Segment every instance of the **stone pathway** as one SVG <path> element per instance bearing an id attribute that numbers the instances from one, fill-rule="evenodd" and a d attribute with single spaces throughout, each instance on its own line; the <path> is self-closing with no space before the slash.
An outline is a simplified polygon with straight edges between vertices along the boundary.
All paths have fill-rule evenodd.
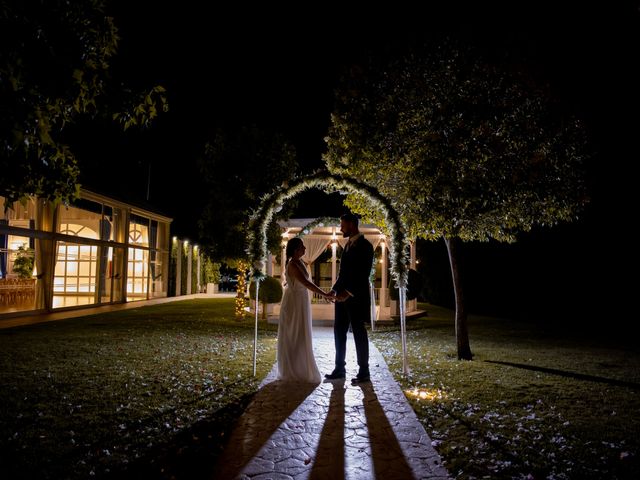
<path id="1" fill-rule="evenodd" d="M 406 399 L 398 384 L 394 381 L 380 352 L 370 342 L 370 362 L 372 382 L 353 387 L 349 380 L 358 371 L 353 340 L 350 333 L 347 348 L 347 381 L 327 382 L 316 385 L 275 381 L 276 368 L 266 377 L 254 399 L 237 423 L 219 463 L 215 479 L 289 480 L 324 479 L 340 480 L 371 479 L 446 479 L 450 478 L 429 438 Z M 314 327 L 314 350 L 320 371 L 324 374 L 332 371 L 334 351 L 332 328 Z"/>

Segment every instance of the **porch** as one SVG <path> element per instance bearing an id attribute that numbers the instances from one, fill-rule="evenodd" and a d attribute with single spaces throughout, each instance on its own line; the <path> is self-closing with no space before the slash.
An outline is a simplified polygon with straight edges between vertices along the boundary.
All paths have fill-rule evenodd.
<path id="1" fill-rule="evenodd" d="M 347 240 L 340 234 L 339 219 L 322 218 L 303 218 L 278 222 L 282 233 L 282 250 L 278 258 L 272 254 L 268 257 L 266 274 L 280 279 L 284 283 L 283 275 L 285 255 L 284 249 L 288 240 L 297 236 L 302 238 L 307 248 L 306 254 L 302 258 L 307 264 L 314 283 L 325 291 L 330 289 L 336 280 L 343 248 Z M 375 255 L 371 278 L 372 318 L 375 322 L 390 324 L 399 318 L 398 306 L 390 297 L 390 278 L 388 248 L 390 241 L 376 225 L 361 224 L 359 230 L 373 246 Z M 333 326 L 334 306 L 318 295 L 312 294 L 313 324 L 319 326 Z M 417 300 L 409 300 L 406 306 L 406 317 L 410 318 L 425 313 L 417 310 Z M 279 315 L 279 305 L 269 305 L 267 312 L 270 323 L 277 323 Z M 409 268 L 416 269 L 416 260 L 415 242 L 410 242 Z"/>
<path id="2" fill-rule="evenodd" d="M 392 325 L 399 320 L 399 311 L 395 301 L 389 300 L 387 296 L 386 305 L 380 306 L 379 302 L 380 294 L 380 289 L 373 289 L 375 302 L 372 306 L 372 310 L 373 328 L 377 325 Z M 313 326 L 333 326 L 334 318 L 334 305 L 316 294 L 312 295 L 312 312 Z M 279 319 L 280 309 L 280 304 L 268 305 L 267 312 L 267 322 L 273 324 L 277 324 Z M 424 315 L 425 311 L 417 309 L 417 300 L 407 301 L 407 309 L 406 318 L 413 318 Z M 262 305 L 259 306 L 259 314 L 262 315 Z"/>

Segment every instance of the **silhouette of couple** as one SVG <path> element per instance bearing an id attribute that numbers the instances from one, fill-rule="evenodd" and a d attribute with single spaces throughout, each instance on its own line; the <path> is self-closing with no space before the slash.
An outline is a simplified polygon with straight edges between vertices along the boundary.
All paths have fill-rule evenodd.
<path id="1" fill-rule="evenodd" d="M 289 240 L 286 247 L 286 286 L 280 309 L 277 350 L 278 380 L 317 383 L 321 382 L 321 375 L 316 364 L 312 344 L 312 320 L 309 290 L 317 293 L 335 303 L 334 339 L 335 343 L 335 369 L 324 377 L 329 380 L 340 380 L 346 377 L 346 353 L 347 333 L 351 325 L 355 343 L 359 370 L 357 376 L 352 379 L 353 384 L 370 382 L 368 338 L 364 323 L 370 321 L 370 300 L 369 277 L 373 260 L 373 245 L 359 232 L 358 217 L 352 214 L 341 215 L 340 230 L 345 238 L 349 239 L 343 250 L 338 277 L 330 292 L 325 292 L 313 283 L 306 265 L 301 259 L 305 252 L 306 248 L 301 238 L 297 237 Z"/>

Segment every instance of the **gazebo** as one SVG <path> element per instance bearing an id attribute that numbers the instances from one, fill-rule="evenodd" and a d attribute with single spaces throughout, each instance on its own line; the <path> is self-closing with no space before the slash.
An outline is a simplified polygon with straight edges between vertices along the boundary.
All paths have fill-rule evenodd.
<path id="1" fill-rule="evenodd" d="M 307 250 L 303 259 L 308 265 L 314 282 L 324 289 L 329 289 L 336 281 L 342 249 L 348 240 L 342 237 L 338 219 L 298 218 L 285 221 L 278 221 L 282 234 L 282 249 L 279 261 L 273 255 L 269 255 L 266 267 L 268 275 L 278 278 L 284 283 L 285 246 L 288 240 L 297 236 L 303 238 Z M 376 225 L 360 224 L 360 231 L 373 245 L 377 264 L 375 270 L 375 278 L 372 282 L 372 319 L 376 322 L 389 323 L 399 318 L 399 302 L 390 299 L 389 290 L 389 278 L 388 239 Z M 332 325 L 334 313 L 332 304 L 313 294 L 312 303 L 314 325 Z M 274 305 L 269 307 L 268 316 L 270 322 L 278 323 L 279 305 Z M 408 300 L 406 307 L 407 316 L 417 315 L 417 300 Z M 410 268 L 416 269 L 415 242 L 410 242 Z"/>

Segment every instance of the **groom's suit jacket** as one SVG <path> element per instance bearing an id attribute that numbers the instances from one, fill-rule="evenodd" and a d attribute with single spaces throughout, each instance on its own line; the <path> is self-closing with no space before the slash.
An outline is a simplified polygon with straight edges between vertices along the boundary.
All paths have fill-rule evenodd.
<path id="1" fill-rule="evenodd" d="M 342 254 L 338 278 L 332 289 L 339 293 L 345 291 L 349 292 L 354 296 L 347 300 L 347 303 L 354 303 L 370 306 L 370 293 L 369 280 L 371 272 L 374 254 L 372 244 L 362 234 Z"/>

